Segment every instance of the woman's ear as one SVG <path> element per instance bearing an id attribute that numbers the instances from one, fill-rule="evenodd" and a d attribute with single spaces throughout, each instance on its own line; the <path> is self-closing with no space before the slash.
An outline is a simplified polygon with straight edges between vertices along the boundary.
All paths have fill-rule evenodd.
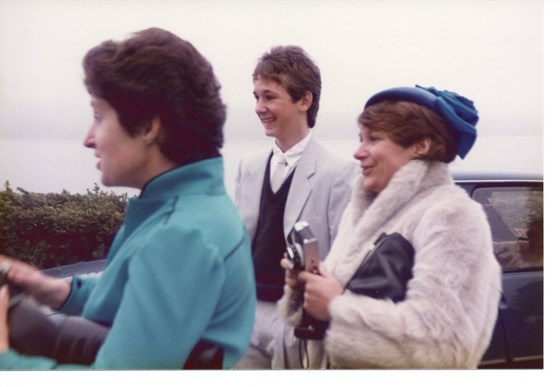
<path id="1" fill-rule="evenodd" d="M 418 157 L 419 156 L 424 156 L 428 153 L 430 149 L 432 144 L 432 140 L 431 139 L 426 137 L 417 142 L 413 145 L 414 149 L 414 155 Z"/>
<path id="2" fill-rule="evenodd" d="M 163 135 L 163 130 L 160 118 L 156 117 L 146 122 L 141 131 L 140 135 L 147 145 L 150 145 L 159 141 L 159 137 Z"/>

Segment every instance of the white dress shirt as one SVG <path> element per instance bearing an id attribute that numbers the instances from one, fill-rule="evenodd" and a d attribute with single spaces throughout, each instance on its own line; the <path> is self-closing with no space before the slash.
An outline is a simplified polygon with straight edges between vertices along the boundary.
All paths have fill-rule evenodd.
<path id="1" fill-rule="evenodd" d="M 305 148 L 310 140 L 312 136 L 312 131 L 309 131 L 307 136 L 284 153 L 278 146 L 275 141 L 272 148 L 273 154 L 270 161 L 270 179 L 274 174 L 275 170 L 282 158 L 284 158 L 287 164 L 287 166 L 284 171 L 284 179 L 293 171 L 302 155 Z"/>

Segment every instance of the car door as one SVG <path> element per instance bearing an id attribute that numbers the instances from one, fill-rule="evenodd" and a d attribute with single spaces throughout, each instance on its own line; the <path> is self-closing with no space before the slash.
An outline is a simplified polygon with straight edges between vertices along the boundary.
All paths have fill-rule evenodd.
<path id="1" fill-rule="evenodd" d="M 502 295 L 499 307 L 499 313 L 491 343 L 481 363 L 481 368 L 542 368 L 543 364 L 543 198 L 542 181 L 502 181 L 500 182 L 485 182 L 462 184 L 472 197 L 483 206 L 488 218 L 492 231 L 495 254 L 502 268 Z"/>

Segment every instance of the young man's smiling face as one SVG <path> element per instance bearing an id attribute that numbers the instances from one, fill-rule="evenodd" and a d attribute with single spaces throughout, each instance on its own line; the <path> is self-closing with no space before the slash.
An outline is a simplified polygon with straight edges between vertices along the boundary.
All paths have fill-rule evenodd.
<path id="1" fill-rule="evenodd" d="M 307 111 L 310 105 L 308 98 L 303 98 L 299 101 L 294 101 L 284 86 L 274 80 L 260 76 L 257 76 L 254 81 L 254 89 L 253 93 L 256 100 L 256 106 L 255 110 L 265 129 L 265 135 L 276 138 L 281 149 L 283 144 L 291 146 L 301 140 L 308 133 L 309 129 L 307 123 Z"/>

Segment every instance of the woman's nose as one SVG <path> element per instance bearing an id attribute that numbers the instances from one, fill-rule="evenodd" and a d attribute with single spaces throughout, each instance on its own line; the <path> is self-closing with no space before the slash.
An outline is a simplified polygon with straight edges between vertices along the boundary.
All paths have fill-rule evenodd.
<path id="1" fill-rule="evenodd" d="M 87 132 L 84 140 L 83 145 L 88 148 L 95 148 L 94 133 L 93 125 Z"/>
<path id="2" fill-rule="evenodd" d="M 364 158 L 365 156 L 365 152 L 361 143 L 355 151 L 353 155 L 354 158 L 358 160 L 360 160 Z"/>

